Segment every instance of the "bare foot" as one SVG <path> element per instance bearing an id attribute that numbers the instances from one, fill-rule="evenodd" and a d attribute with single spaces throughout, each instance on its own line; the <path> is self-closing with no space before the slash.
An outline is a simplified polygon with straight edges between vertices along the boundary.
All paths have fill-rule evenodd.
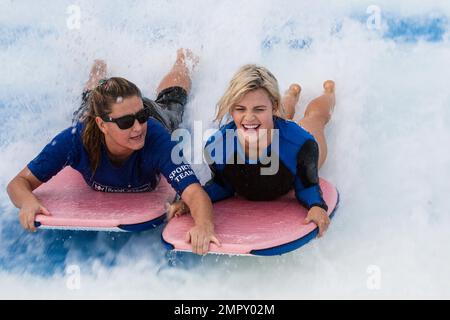
<path id="1" fill-rule="evenodd" d="M 192 72 L 197 65 L 199 61 L 199 57 L 192 52 L 192 50 L 188 49 L 181 48 L 177 50 L 177 55 L 176 64 L 180 64 L 185 65 L 188 69 L 188 70 Z"/>
<path id="2" fill-rule="evenodd" d="M 85 87 L 86 90 L 93 90 L 98 84 L 99 80 L 106 78 L 107 72 L 107 65 L 105 61 L 103 60 L 98 59 L 94 61 L 89 75 L 89 79 Z"/>
<path id="3" fill-rule="evenodd" d="M 285 93 L 282 99 L 282 105 L 284 109 L 285 115 L 287 119 L 293 119 L 295 113 L 295 109 L 297 104 L 298 103 L 301 91 L 301 86 L 295 83 L 290 85 L 288 90 Z"/>
<path id="4" fill-rule="evenodd" d="M 323 84 L 323 87 L 325 91 L 325 93 L 334 93 L 335 89 L 335 85 L 334 81 L 330 80 L 326 80 Z"/>
<path id="5" fill-rule="evenodd" d="M 330 114 L 330 118 L 334 111 L 335 103 L 335 82 L 331 80 L 327 80 L 323 83 L 324 93 L 329 95 L 331 99 L 330 102 L 331 103 Z"/>
<path id="6" fill-rule="evenodd" d="M 292 83 L 287 91 L 287 95 L 288 94 L 293 96 L 298 100 L 302 89 L 300 85 L 296 83 L 293 84 Z"/>

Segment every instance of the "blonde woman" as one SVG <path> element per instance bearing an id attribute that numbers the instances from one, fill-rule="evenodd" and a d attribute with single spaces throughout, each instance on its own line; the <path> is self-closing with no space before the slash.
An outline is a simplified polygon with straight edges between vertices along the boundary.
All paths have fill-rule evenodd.
<path id="1" fill-rule="evenodd" d="M 301 90 L 299 85 L 293 84 L 282 98 L 277 81 L 272 72 L 261 66 L 250 64 L 242 67 L 234 76 L 218 105 L 216 119 L 219 123 L 225 123 L 214 136 L 210 138 L 205 148 L 205 156 L 209 163 L 212 173 L 212 178 L 204 187 L 213 202 L 227 198 L 236 194 L 250 200 L 270 200 L 278 198 L 293 189 L 299 202 L 309 210 L 305 223 L 313 222 L 319 226 L 319 236 L 322 236 L 329 226 L 330 221 L 326 213 L 327 206 L 323 199 L 319 183 L 318 171 L 326 159 L 327 151 L 324 129 L 330 119 L 335 102 L 334 82 L 329 80 L 324 82 L 324 93 L 309 103 L 304 116 L 298 123 L 292 121 Z M 189 208 L 182 202 L 173 205 L 169 213 L 169 217 L 187 212 Z M 278 165 L 275 171 L 270 174 L 263 174 L 263 170 L 270 166 L 268 158 L 277 160 Z"/>

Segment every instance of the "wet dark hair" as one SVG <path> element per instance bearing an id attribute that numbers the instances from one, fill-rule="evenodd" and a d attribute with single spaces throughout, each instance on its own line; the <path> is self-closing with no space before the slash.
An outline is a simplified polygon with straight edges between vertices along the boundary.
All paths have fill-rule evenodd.
<path id="1" fill-rule="evenodd" d="M 99 128 L 95 120 L 97 116 L 100 117 L 107 115 L 112 111 L 112 105 L 117 102 L 120 97 L 123 99 L 135 96 L 142 98 L 141 92 L 135 84 L 121 77 L 112 77 L 112 78 L 100 80 L 98 86 L 90 92 L 88 100 L 87 113 L 86 113 L 83 121 L 85 126 L 82 135 L 82 142 L 88 154 L 91 168 L 94 174 L 101 160 L 101 145 L 105 143 L 104 135 Z"/>

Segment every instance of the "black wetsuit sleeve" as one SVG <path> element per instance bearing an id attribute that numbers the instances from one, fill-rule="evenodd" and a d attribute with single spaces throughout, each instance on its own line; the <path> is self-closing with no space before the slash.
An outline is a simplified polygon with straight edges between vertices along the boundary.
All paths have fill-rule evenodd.
<path id="1" fill-rule="evenodd" d="M 212 202 L 223 200 L 230 197 L 234 195 L 235 191 L 225 180 L 222 176 L 221 172 L 219 172 L 216 168 L 215 162 L 210 165 L 210 167 L 212 176 L 210 180 L 204 185 L 204 189 L 210 198 Z"/>
<path id="2" fill-rule="evenodd" d="M 317 142 L 314 140 L 307 140 L 302 146 L 297 155 L 297 175 L 295 179 L 295 193 L 299 202 L 308 209 L 308 210 L 314 206 L 320 207 L 327 211 L 328 207 L 323 198 L 319 183 L 318 168 L 319 151 Z"/>

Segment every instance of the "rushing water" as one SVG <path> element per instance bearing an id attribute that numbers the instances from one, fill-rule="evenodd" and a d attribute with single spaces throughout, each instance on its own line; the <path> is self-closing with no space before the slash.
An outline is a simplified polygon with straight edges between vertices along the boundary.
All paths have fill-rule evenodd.
<path id="1" fill-rule="evenodd" d="M 180 1 L 95 1 L 57 1 L 48 7 L 48 1 L 20 1 L 0 0 L 0 148 L 0 298 L 377 298 L 450 298 L 450 250 L 450 206 L 448 202 L 450 157 L 450 92 L 447 87 L 450 70 L 450 4 L 446 1 L 328 1 Z M 181 259 L 168 255 L 160 241 L 161 228 L 139 234 L 47 231 L 28 234 L 18 225 L 17 212 L 4 192 L 8 181 L 27 164 L 52 137 L 70 124 L 72 113 L 80 103 L 80 94 L 93 59 L 102 58 L 107 61 L 111 75 L 120 75 L 138 84 L 146 96 L 153 97 L 159 81 L 172 65 L 177 47 L 189 47 L 199 55 L 200 62 L 193 78 L 193 88 L 183 127 L 192 128 L 194 121 L 202 121 L 204 128 L 212 127 L 215 106 L 232 74 L 243 64 L 253 62 L 265 65 L 277 76 L 283 90 L 292 82 L 299 82 L 304 87 L 296 115 L 301 116 L 308 101 L 320 93 L 323 80 L 334 79 L 337 85 L 337 107 L 327 130 L 330 154 L 320 174 L 337 185 L 341 196 L 340 206 L 326 236 L 294 252 L 279 257 L 233 257 L 209 255 L 203 258 L 189 257 Z M 205 165 L 196 165 L 195 169 L 204 181 L 209 173 Z M 73 284 L 71 276 L 79 271 L 81 282 Z M 169 261 L 179 265 L 169 268 Z"/>

